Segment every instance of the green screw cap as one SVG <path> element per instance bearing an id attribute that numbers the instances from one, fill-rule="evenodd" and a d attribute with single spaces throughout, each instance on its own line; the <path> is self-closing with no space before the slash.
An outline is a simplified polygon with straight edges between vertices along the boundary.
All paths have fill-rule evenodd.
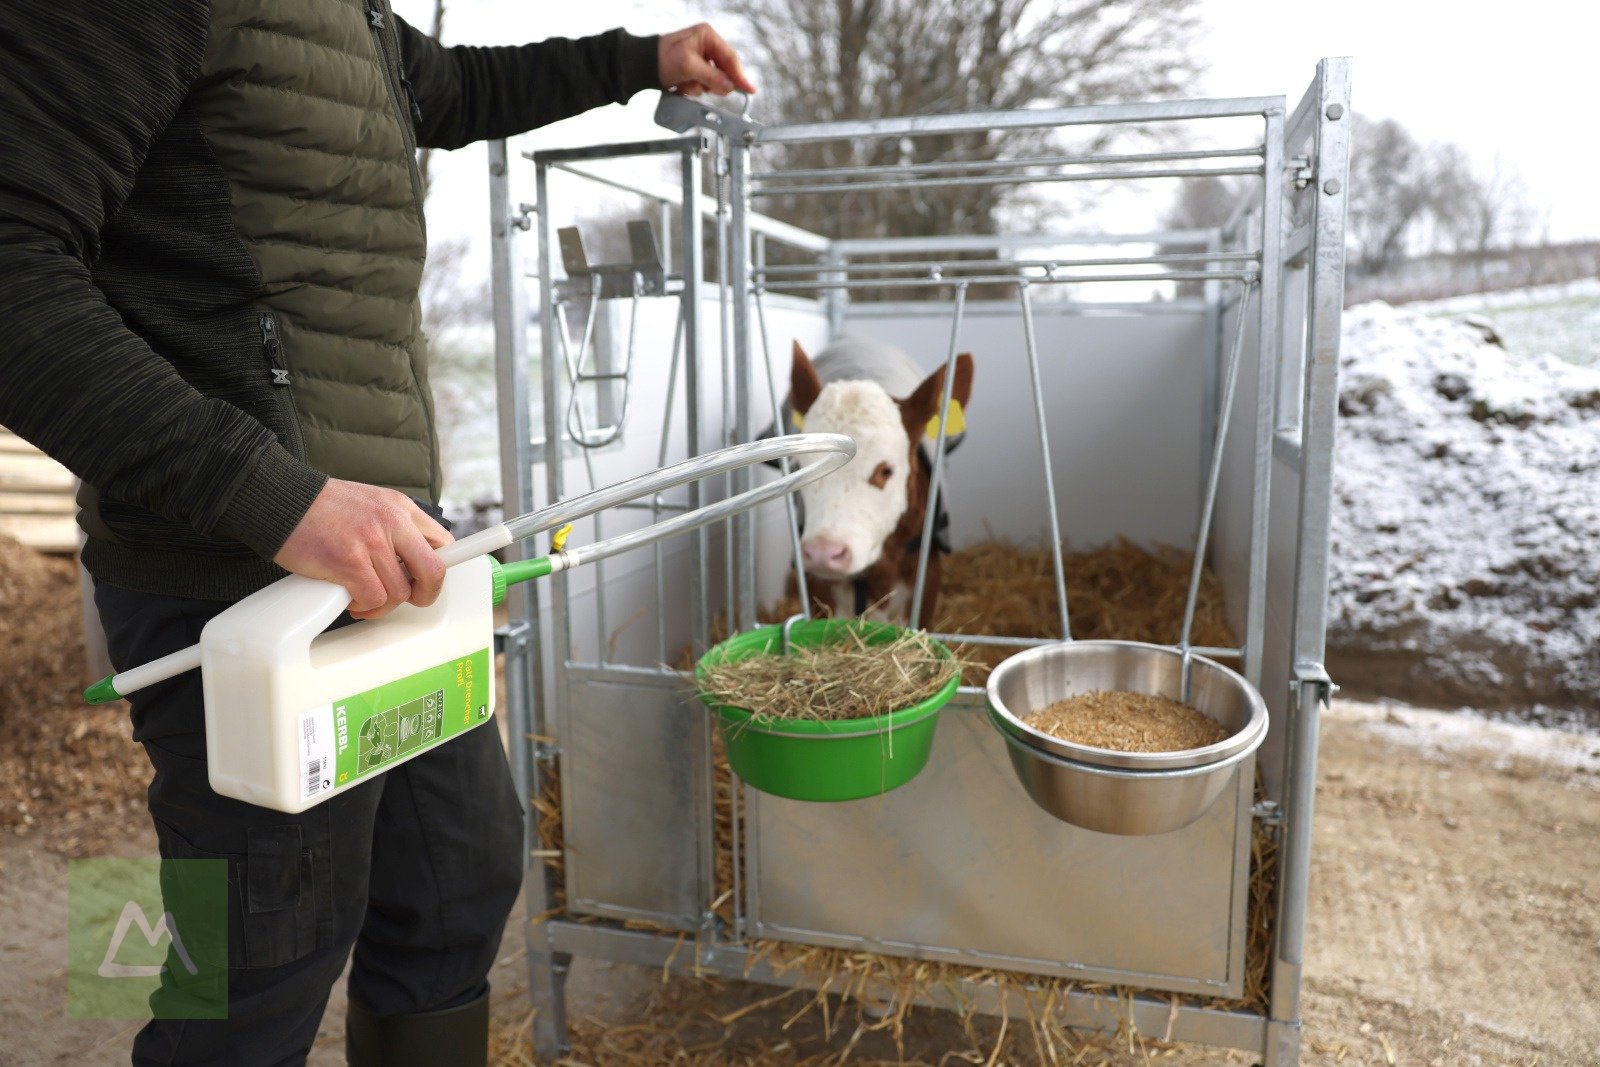
<path id="1" fill-rule="evenodd" d="M 121 699 L 121 695 L 116 691 L 113 684 L 115 675 L 108 675 L 93 684 L 84 691 L 84 698 L 87 703 L 93 705 L 106 703 Z"/>
<path id="2" fill-rule="evenodd" d="M 504 601 L 508 584 L 504 566 L 496 559 L 490 555 L 489 560 L 491 568 L 491 587 L 492 591 L 491 600 L 492 605 L 497 607 Z"/>

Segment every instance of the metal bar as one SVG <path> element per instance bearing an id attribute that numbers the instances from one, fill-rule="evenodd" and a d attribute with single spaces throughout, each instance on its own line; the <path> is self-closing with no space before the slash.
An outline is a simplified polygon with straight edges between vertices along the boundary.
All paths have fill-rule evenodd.
<path id="1" fill-rule="evenodd" d="M 1044 268 L 1059 268 L 1091 266 L 1145 265 L 1223 262 L 1258 262 L 1258 253 L 1241 251 L 1237 252 L 1219 252 L 1171 253 L 1142 256 L 1038 259 L 1012 259 L 998 258 L 965 260 L 869 262 L 853 263 L 842 269 L 847 273 L 868 272 L 877 273 L 907 270 L 947 270 L 985 267 Z M 841 269 L 827 264 L 782 264 L 758 269 L 753 273 L 770 281 L 779 276 L 822 274 Z"/>
<path id="2" fill-rule="evenodd" d="M 1072 640 L 1062 554 L 1062 543 L 1052 459 L 1049 443 L 1045 406 L 1030 292 L 1027 282 L 1018 284 L 1018 293 L 1024 331 L 1025 346 L 1034 404 L 1034 412 L 1043 468 L 1052 557 L 1062 640 Z"/>
<path id="3" fill-rule="evenodd" d="M 1047 233 L 1028 236 L 967 234 L 919 237 L 867 238 L 847 238 L 832 242 L 832 250 L 844 256 L 896 253 L 912 254 L 945 251 L 1000 250 L 1017 248 L 1133 244 L 1205 246 L 1215 229 L 1183 229 L 1137 233 Z"/>
<path id="4" fill-rule="evenodd" d="M 738 443 L 752 440 L 752 400 L 754 375 L 750 302 L 746 297 L 751 284 L 753 237 L 747 222 L 750 208 L 748 173 L 750 162 L 750 148 L 742 142 L 729 143 L 730 237 L 732 292 L 740 295 L 733 301 L 734 409 L 733 432 Z M 735 518 L 737 614 L 730 617 L 730 632 L 738 632 L 756 625 L 756 518 L 753 512 L 743 512 Z M 743 492 L 752 485 L 753 472 L 747 468 L 734 472 L 732 487 L 735 493 Z"/>
<path id="5" fill-rule="evenodd" d="M 1312 190 L 1315 233 L 1311 263 L 1302 430 L 1304 446 L 1298 509 L 1298 540 L 1295 570 L 1294 654 L 1298 701 L 1290 740 L 1288 793 L 1284 816 L 1275 947 L 1271 985 L 1271 1019 L 1284 1030 L 1298 1034 L 1320 709 L 1332 690 L 1321 667 L 1326 634 L 1329 533 L 1345 257 L 1344 243 L 1349 163 L 1349 61 L 1332 58 L 1319 63 L 1316 117 L 1315 185 Z M 1296 1061 L 1277 1045 L 1267 1053 L 1271 1067 L 1286 1067 Z"/>
<path id="6" fill-rule="evenodd" d="M 685 944 L 676 936 L 624 929 L 613 924 L 551 920 L 550 940 L 574 954 L 657 969 L 668 969 L 687 975 L 751 981 L 782 988 L 810 988 L 810 981 L 800 968 L 779 968 L 763 957 L 763 947 L 738 944 Z M 1260 1051 L 1267 1035 L 1265 1020 L 1255 1013 L 1203 1007 L 1159 995 L 1128 994 L 1103 990 L 1070 989 L 1055 1000 L 1056 1015 L 1066 1027 L 1115 1033 L 1123 1023 L 1147 1037 L 1220 1047 Z M 1027 1021 L 1031 1016 L 1021 981 L 1004 990 L 996 982 L 963 978 L 931 987 L 918 1004 L 963 1014 L 970 1011 Z M 865 1002 L 878 1001 L 893 991 L 869 984 L 860 994 Z"/>
<path id="7" fill-rule="evenodd" d="M 489 192 L 495 350 L 496 399 L 503 500 L 512 508 L 532 509 L 526 301 L 513 216 L 507 146 L 503 139 L 489 143 Z M 543 733 L 543 724 L 535 721 L 543 701 L 544 682 L 542 648 L 538 638 L 538 591 L 525 583 L 506 601 L 510 622 L 505 631 L 505 700 L 513 779 L 525 809 L 522 860 L 525 910 L 535 915 L 547 910 L 554 893 L 545 864 L 528 862 L 539 840 L 537 811 L 531 801 L 544 787 L 532 735 Z M 545 1025 L 538 1035 L 548 1048 L 565 1041 L 563 1009 L 555 965 L 545 939 L 525 924 L 523 935 L 530 989 Z M 511 559 L 524 558 L 526 547 L 514 544 L 507 549 Z"/>
<path id="8" fill-rule="evenodd" d="M 564 164 L 574 161 L 630 157 L 655 154 L 671 154 L 698 147 L 699 139 L 697 134 L 677 137 L 630 142 L 537 150 L 524 153 L 524 157 L 538 164 L 545 164 L 556 169 L 569 170 Z"/>
<path id="9" fill-rule="evenodd" d="M 1059 643 L 1059 638 L 1051 638 L 972 634 L 946 633 L 929 630 L 927 635 L 943 641 L 980 645 L 1012 647 L 1032 647 Z"/>
<path id="10" fill-rule="evenodd" d="M 714 166 L 715 179 L 718 304 L 719 319 L 720 421 L 717 430 L 719 448 L 730 443 L 729 428 L 733 424 L 731 359 L 732 355 L 732 335 L 730 297 L 730 235 L 727 172 L 729 165 L 726 140 L 718 139 Z M 734 581 L 735 573 L 734 547 L 736 539 L 731 518 L 723 530 L 722 570 L 723 574 L 723 617 L 731 633 L 735 627 Z M 724 493 L 732 494 L 731 477 L 724 486 Z"/>
<path id="11" fill-rule="evenodd" d="M 1209 149 L 1145 153 L 1092 155 L 1078 157 L 1057 155 L 979 160 L 956 160 L 921 163 L 889 164 L 752 173 L 750 180 L 755 183 L 839 178 L 864 175 L 883 176 L 994 169 L 1009 167 L 1059 165 L 1093 165 L 1144 162 L 1157 162 L 1261 156 L 1264 148 L 1257 146 L 1226 150 Z"/>
<path id="12" fill-rule="evenodd" d="M 1258 688 L 1262 683 L 1266 617 L 1270 522 L 1270 485 L 1272 473 L 1272 443 L 1280 357 L 1283 202 L 1283 115 L 1281 110 L 1269 111 L 1265 117 L 1266 164 L 1261 188 L 1262 206 L 1258 247 L 1262 254 L 1261 288 L 1257 295 L 1257 386 L 1253 448 L 1248 594 L 1243 641 L 1247 654 L 1244 665 L 1247 682 Z M 1242 300 L 1239 311 L 1241 330 L 1247 308 Z"/>
<path id="13" fill-rule="evenodd" d="M 1080 298 L 1053 300 L 1034 305 L 1035 318 L 1092 316 L 1110 312 L 1134 312 L 1149 316 L 1178 315 L 1192 317 L 1206 312 L 1204 300 L 1196 297 L 1179 297 L 1158 301 L 1093 300 Z M 857 305 L 852 314 L 853 319 L 896 318 L 927 312 L 929 302 L 912 300 L 884 300 Z M 1011 300 L 976 300 L 969 300 L 967 313 L 968 319 L 977 319 L 1009 317 L 1014 314 Z M 1221 356 L 1209 351 L 1207 357 L 1220 367 Z M 1196 455 L 1203 455 L 1208 449 L 1201 448 Z"/>
<path id="14" fill-rule="evenodd" d="M 1250 282 L 1246 282 L 1247 291 L 1242 300 L 1233 349 L 1225 375 L 1225 380 L 1194 552 L 1183 617 L 1180 646 L 1186 653 L 1190 650 L 1193 623 L 1219 485 L 1227 435 L 1242 356 L 1245 327 L 1245 312 L 1248 306 Z M 1189 670 L 1186 660 L 1184 672 L 1184 700 L 1188 699 Z"/>
<path id="15" fill-rule="evenodd" d="M 1060 639 L 1052 637 L 1031 637 L 943 632 L 928 630 L 927 636 L 949 643 L 1005 647 L 1036 647 L 1060 643 Z M 1216 658 L 1243 658 L 1243 649 L 1212 646 L 1195 646 L 1190 650 L 1193 654 Z M 1179 646 L 1163 646 L 1175 649 Z"/>
<path id="16" fill-rule="evenodd" d="M 684 283 L 680 305 L 684 326 L 684 383 L 686 456 L 699 455 L 702 437 L 700 371 L 703 361 L 701 322 L 703 274 L 703 210 L 701 180 L 704 138 L 699 139 L 680 156 L 679 180 L 681 187 L 680 218 L 681 260 Z M 690 726 L 694 755 L 690 778 L 695 807 L 701 900 L 708 900 L 715 888 L 716 840 L 715 770 L 712 731 L 708 716 L 692 716 Z M 689 610 L 692 653 L 697 657 L 710 645 L 709 606 L 706 593 L 709 570 L 709 529 L 701 528 L 693 534 L 689 579 Z M 687 486 L 687 500 L 692 509 L 704 503 L 700 482 Z"/>
<path id="17" fill-rule="evenodd" d="M 953 391 L 959 334 L 963 318 L 967 289 L 966 280 L 957 281 L 954 311 L 940 404 L 937 410 L 938 426 L 927 504 L 915 577 L 909 623 L 912 628 L 920 628 L 928 563 L 933 550 L 934 530 L 944 467 L 951 397 Z"/>
<path id="18" fill-rule="evenodd" d="M 782 406 L 779 399 L 772 364 L 764 304 L 764 290 L 757 288 L 753 294 L 756 308 L 773 422 L 778 434 L 788 433 L 789 427 L 782 425 Z M 801 533 L 798 511 L 793 495 L 785 496 L 786 515 L 790 531 L 791 547 L 802 614 L 811 617 L 808 583 L 803 564 Z M 789 466 L 786 460 L 781 469 L 788 474 Z"/>
<path id="19" fill-rule="evenodd" d="M 1203 457 L 1210 453 L 1215 438 L 1217 395 L 1223 359 L 1222 352 L 1222 316 L 1219 297 L 1224 284 L 1215 280 L 1202 283 L 1204 312 L 1203 331 L 1206 353 L 1203 365 L 1203 382 L 1201 404 L 1202 430 L 1196 457 L 1195 471 L 1197 490 L 1202 492 L 1206 473 L 1203 466 Z M 1208 245 L 1208 251 L 1221 251 L 1220 233 L 1215 233 Z"/>
<path id="20" fill-rule="evenodd" d="M 684 298 L 680 293 L 678 314 L 675 326 L 672 353 L 668 370 L 667 391 L 664 403 L 662 427 L 658 445 L 657 468 L 665 466 L 668 460 L 678 377 L 683 353 L 685 322 Z M 664 566 L 665 562 L 663 545 L 658 542 L 653 547 L 653 554 L 658 662 L 667 662 L 667 609 Z M 690 510 L 684 506 L 665 503 L 660 494 L 655 494 L 649 504 L 652 523 L 660 522 L 662 511 Z M 664 241 L 663 247 L 664 253 L 668 246 Z"/>
<path id="21" fill-rule="evenodd" d="M 755 143 L 793 143 L 864 138 L 981 133 L 995 130 L 1237 117 L 1262 114 L 1269 106 L 1282 106 L 1282 97 L 1248 97 L 1224 99 L 1095 105 L 1060 108 L 1024 109 L 792 125 L 764 128 L 754 132 Z"/>
<path id="22" fill-rule="evenodd" d="M 1035 284 L 1202 280 L 1210 279 L 1239 280 L 1252 276 L 1256 272 L 1238 271 L 1173 271 L 1164 273 L 1083 275 L 982 275 L 947 278 L 868 279 L 829 281 L 783 282 L 780 287 L 785 291 L 808 290 L 891 288 L 905 286 L 939 286 L 995 283 L 1014 284 L 1022 277 Z"/>
<path id="23" fill-rule="evenodd" d="M 849 301 L 848 291 L 843 289 L 827 290 L 824 297 L 828 324 L 828 336 L 830 340 L 842 336 L 844 332 L 844 319 Z M 836 281 L 843 280 L 848 276 L 840 271 L 848 263 L 836 244 L 827 253 L 826 261 L 830 269 L 824 280 Z"/>
<path id="24" fill-rule="evenodd" d="M 895 180 L 855 182 L 829 182 L 758 189 L 751 192 L 752 197 L 793 196 L 837 192 L 856 192 L 886 190 L 910 192 L 923 188 L 976 187 L 1049 183 L 1064 183 L 1098 181 L 1260 175 L 1262 171 L 1260 166 L 1163 168 L 1132 171 L 1106 170 L 1066 173 L 997 175 L 980 175 L 961 177 L 920 179 L 909 183 Z"/>
<path id="25" fill-rule="evenodd" d="M 565 996 L 566 958 L 547 941 L 545 945 L 529 951 L 530 989 L 537 1010 L 533 1036 L 536 1052 L 549 1058 L 560 1054 L 568 1045 Z M 562 492 L 562 460 L 554 341 L 554 299 L 549 285 L 540 291 L 540 326 L 547 499 L 558 500 Z M 569 586 L 566 575 L 557 575 L 551 590 L 550 619 L 553 661 L 560 664 L 570 658 Z M 535 195 L 539 277 L 544 280 L 551 279 L 551 224 L 546 166 L 535 165 Z M 540 732 L 543 737 L 556 733 L 565 716 L 566 692 L 558 677 L 547 693 L 549 710 Z M 552 878 L 542 861 L 537 866 L 543 880 L 543 890 L 525 898 L 525 906 L 548 910 L 554 897 Z M 503 255 L 507 279 L 517 278 L 513 236 L 508 230 Z M 515 301 L 507 300 L 505 327 L 514 335 L 524 329 L 525 317 L 517 317 Z M 502 472 L 503 479 L 527 469 L 520 465 L 510 474 Z M 530 781 L 530 788 L 542 778 L 536 772 Z M 530 438 L 525 433 L 517 438 L 518 445 Z M 535 881 L 527 878 L 524 889 Z M 508 166 L 508 158 L 499 161 Z"/>
<path id="26" fill-rule="evenodd" d="M 1311 250 L 1313 233 L 1311 225 L 1306 224 L 1298 227 L 1290 233 L 1283 245 L 1282 258 L 1285 265 L 1292 265 L 1300 263 L 1305 260 Z"/>
<path id="27" fill-rule="evenodd" d="M 815 254 L 825 253 L 831 242 L 825 237 L 770 217 L 752 213 L 749 221 L 752 233 L 761 233 L 776 241 Z M 590 181 L 659 202 L 676 202 L 679 198 L 677 192 L 665 184 L 645 181 L 633 181 L 615 178 L 572 166 L 564 166 L 558 169 Z M 709 216 L 715 211 L 713 205 L 708 203 L 700 206 L 699 210 Z"/>

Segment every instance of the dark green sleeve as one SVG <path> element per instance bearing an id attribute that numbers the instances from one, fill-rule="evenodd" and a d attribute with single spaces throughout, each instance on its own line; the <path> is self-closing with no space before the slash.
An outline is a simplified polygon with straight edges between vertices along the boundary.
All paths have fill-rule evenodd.
<path id="1" fill-rule="evenodd" d="M 658 37 L 638 37 L 619 29 L 581 39 L 553 38 L 520 46 L 489 47 L 445 46 L 398 19 L 402 58 L 421 113 L 416 132 L 419 146 L 452 149 L 480 140 L 511 136 L 606 104 L 624 102 L 643 89 L 659 88 Z"/>
<path id="2" fill-rule="evenodd" d="M 199 70 L 208 30 L 209 4 L 201 0 L 6 0 L 0 4 L 0 422 L 41 448 L 103 494 L 140 505 L 206 533 L 238 539 L 269 557 L 303 512 L 283 501 L 310 502 L 323 478 L 294 460 L 262 424 L 226 402 L 203 396 L 142 338 L 130 331 L 93 282 L 89 266 L 98 254 L 100 230 L 128 198 L 144 160 L 184 100 Z"/>

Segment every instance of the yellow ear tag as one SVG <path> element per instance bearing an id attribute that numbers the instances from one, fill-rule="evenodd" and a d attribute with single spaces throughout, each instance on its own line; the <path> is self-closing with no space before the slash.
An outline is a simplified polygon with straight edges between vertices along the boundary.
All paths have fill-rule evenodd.
<path id="1" fill-rule="evenodd" d="M 567 540 L 573 530 L 573 524 L 568 523 L 556 530 L 552 537 L 552 552 L 559 552 L 563 551 Z"/>
<path id="2" fill-rule="evenodd" d="M 798 411 L 791 411 L 791 424 L 795 430 L 799 430 L 803 429 L 804 421 L 804 415 Z"/>
<path id="3" fill-rule="evenodd" d="M 946 430 L 947 437 L 954 436 L 965 432 L 966 428 L 963 408 L 959 400 L 951 398 Z M 939 432 L 939 419 L 937 414 L 928 420 L 925 431 L 926 436 L 936 440 Z"/>

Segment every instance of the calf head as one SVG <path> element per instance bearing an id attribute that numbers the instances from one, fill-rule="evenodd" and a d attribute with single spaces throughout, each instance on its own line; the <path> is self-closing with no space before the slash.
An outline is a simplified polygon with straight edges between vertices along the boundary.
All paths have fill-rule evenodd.
<path id="1" fill-rule="evenodd" d="M 880 384 L 869 381 L 836 381 L 823 385 L 810 358 L 796 341 L 793 349 L 790 402 L 808 432 L 842 433 L 856 440 L 856 456 L 842 468 L 800 490 L 805 515 L 801 549 L 805 571 L 823 579 L 853 579 L 874 568 L 904 557 L 907 543 L 919 534 L 927 505 L 928 479 L 917 450 L 925 435 L 937 431 L 935 417 L 944 389 L 944 367 L 925 378 L 909 397 L 893 399 Z M 973 358 L 965 352 L 957 357 L 951 397 L 964 408 L 971 397 Z"/>

